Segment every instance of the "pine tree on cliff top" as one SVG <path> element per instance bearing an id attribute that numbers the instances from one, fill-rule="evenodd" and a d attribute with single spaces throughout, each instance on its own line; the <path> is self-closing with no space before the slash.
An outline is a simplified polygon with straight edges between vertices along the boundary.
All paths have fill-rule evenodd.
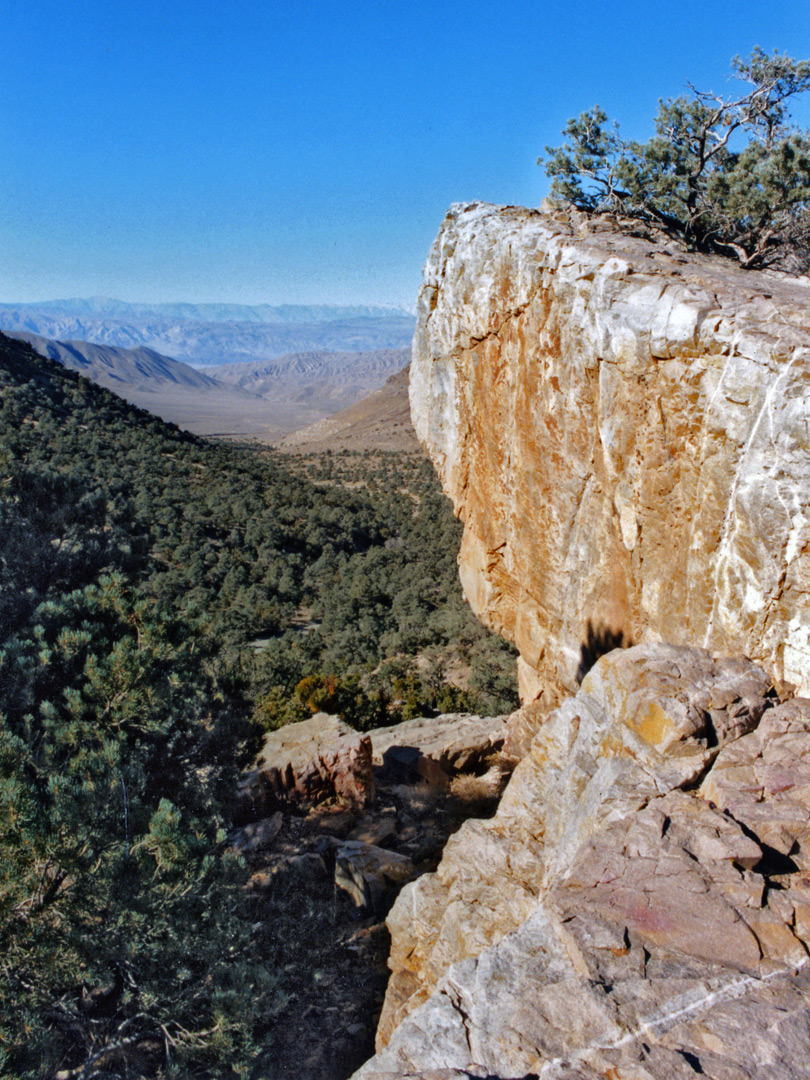
<path id="1" fill-rule="evenodd" d="M 810 268 L 810 134 L 791 125 L 788 107 L 790 99 L 810 89 L 810 61 L 796 61 L 785 55 L 769 55 L 757 47 L 748 59 L 732 59 L 734 78 L 747 85 L 745 93 L 727 98 L 689 86 L 691 94 L 659 102 L 654 137 L 645 143 L 622 140 L 617 122 L 610 125 L 606 113 L 597 106 L 568 121 L 563 133 L 568 139 L 561 147 L 546 147 L 545 171 L 552 180 L 551 193 L 588 212 L 609 211 L 659 224 L 676 233 L 695 249 L 734 255 L 744 268 L 776 267 L 806 273 Z"/>

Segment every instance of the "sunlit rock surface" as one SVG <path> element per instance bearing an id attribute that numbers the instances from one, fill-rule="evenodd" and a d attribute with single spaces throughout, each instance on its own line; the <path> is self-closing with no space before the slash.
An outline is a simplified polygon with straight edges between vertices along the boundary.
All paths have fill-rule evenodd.
<path id="1" fill-rule="evenodd" d="M 503 746 L 507 733 L 507 717 L 481 717 L 470 714 L 455 713 L 426 718 L 419 717 L 385 728 L 377 728 L 370 733 L 373 747 L 373 760 L 375 765 L 384 765 L 393 748 L 411 749 L 423 757 L 431 759 L 449 775 L 465 771 L 474 771 Z"/>
<path id="2" fill-rule="evenodd" d="M 378 1034 L 378 1054 L 355 1074 L 356 1078 L 466 1076 L 513 1078 L 531 1075 L 562 1080 L 677 1080 L 702 1075 L 718 1080 L 787 1079 L 807 1075 L 810 1031 L 810 813 L 810 700 L 779 701 L 764 670 L 746 660 L 716 660 L 706 651 L 650 643 L 604 656 L 584 679 L 580 692 L 551 714 L 517 767 L 494 819 L 468 822 L 450 839 L 437 872 L 406 885 L 389 916 L 392 975 Z"/>
<path id="3" fill-rule="evenodd" d="M 607 220 L 476 204 L 453 207 L 430 254 L 421 295 L 410 383 L 413 420 L 465 525 L 459 568 L 468 600 L 486 622 L 517 642 L 524 707 L 509 720 L 504 751 L 520 760 L 493 819 L 468 821 L 449 839 L 438 869 L 405 886 L 389 915 L 391 976 L 377 1035 L 378 1053 L 355 1075 L 360 1080 L 542 1077 L 548 1080 L 773 1080 L 808 1076 L 810 1013 L 810 700 L 789 693 L 810 693 L 810 284 L 773 273 L 747 274 L 727 262 L 690 255 L 662 236 L 622 234 Z"/>
<path id="4" fill-rule="evenodd" d="M 483 620 L 518 644 L 524 700 L 540 695 L 548 708 L 576 689 L 583 661 L 604 651 L 604 643 L 661 641 L 700 645 L 717 654 L 750 656 L 781 681 L 810 692 L 810 283 L 775 273 L 744 272 L 728 261 L 686 254 L 673 242 L 623 235 L 603 221 L 587 222 L 576 214 L 474 204 L 450 209 L 424 271 L 411 373 L 413 422 L 465 524 L 459 568 L 466 595 Z"/>

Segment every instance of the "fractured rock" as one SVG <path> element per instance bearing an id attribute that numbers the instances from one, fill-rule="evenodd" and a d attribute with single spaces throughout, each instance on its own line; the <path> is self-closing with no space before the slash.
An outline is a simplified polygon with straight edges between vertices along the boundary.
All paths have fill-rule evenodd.
<path id="1" fill-rule="evenodd" d="M 392 840 L 398 833 L 396 812 L 390 812 L 380 817 L 361 821 L 349 834 L 348 839 L 378 846 L 382 846 L 384 842 Z"/>
<path id="2" fill-rule="evenodd" d="M 287 725 L 277 730 L 268 732 L 264 737 L 262 748 L 257 757 L 256 764 L 260 769 L 278 768 L 283 771 L 288 764 L 296 775 L 306 771 L 314 757 L 323 749 L 328 749 L 341 738 L 357 735 L 356 731 L 338 717 L 320 712 L 305 721 Z"/>
<path id="3" fill-rule="evenodd" d="M 678 251 L 573 213 L 474 204 L 451 207 L 425 265 L 411 367 L 411 406 L 414 425 L 465 525 L 458 567 L 466 597 L 486 624 L 517 643 L 522 700 L 541 696 L 547 712 L 572 692 L 591 662 L 618 644 L 661 641 L 702 645 L 717 654 L 747 655 L 780 680 L 810 694 L 810 280 L 768 271 L 743 271 L 730 261 Z"/>
<path id="4" fill-rule="evenodd" d="M 361 809 L 374 800 L 374 786 L 370 738 L 359 734 L 337 717 L 318 712 L 309 720 L 289 725 L 267 734 L 256 763 L 258 767 L 242 778 L 240 795 L 244 814 L 293 802 L 312 804 L 336 797 L 347 806 Z"/>
<path id="5" fill-rule="evenodd" d="M 532 741 L 548 714 L 548 707 L 540 700 L 530 700 L 509 716 L 507 722 L 508 733 L 504 745 L 504 753 L 517 759 L 522 758 L 529 750 Z"/>
<path id="6" fill-rule="evenodd" d="M 810 1026 L 810 880 L 806 868 L 810 822 L 810 701 L 777 702 L 768 674 L 747 660 L 716 660 L 703 650 L 649 644 L 605 655 L 584 679 L 580 693 L 551 714 L 517 767 L 494 819 L 467 822 L 449 841 L 437 871 L 405 886 L 387 919 L 392 936 L 391 977 L 378 1033 L 378 1054 L 355 1075 L 363 1080 L 454 1070 L 476 1076 L 668 1080 L 702 1074 L 717 1080 L 752 1080 L 766 1073 L 784 1080 L 805 1074 Z"/>
<path id="7" fill-rule="evenodd" d="M 810 721 L 810 700 L 796 698 L 768 711 L 755 733 L 723 749 L 700 789 L 700 794 L 756 836 L 771 851 L 772 873 L 799 871 L 810 874 Z"/>
<path id="8" fill-rule="evenodd" d="M 455 773 L 474 771 L 503 746 L 507 733 L 507 716 L 485 717 L 455 713 L 431 717 L 418 717 L 389 727 L 376 729 L 371 732 L 374 765 L 398 767 L 433 783 L 443 783 Z"/>
<path id="9" fill-rule="evenodd" d="M 349 896 L 356 908 L 366 911 L 376 911 L 380 909 L 388 893 L 414 874 L 414 865 L 408 857 L 362 841 L 345 841 L 335 848 L 335 884 Z"/>
<path id="10" fill-rule="evenodd" d="M 229 838 L 231 845 L 243 854 L 250 854 L 270 846 L 282 828 L 283 822 L 283 814 L 279 811 L 270 817 L 254 822 L 234 831 Z"/>

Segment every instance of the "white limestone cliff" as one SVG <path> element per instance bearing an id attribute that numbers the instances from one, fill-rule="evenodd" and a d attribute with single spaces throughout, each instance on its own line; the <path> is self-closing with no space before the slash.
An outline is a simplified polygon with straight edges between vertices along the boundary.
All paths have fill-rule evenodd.
<path id="1" fill-rule="evenodd" d="M 511 722 L 510 743 L 523 755 L 493 819 L 467 822 L 447 843 L 439 868 L 406 886 L 389 914 L 391 976 L 378 1032 L 378 1053 L 356 1075 L 357 1080 L 543 1077 L 548 1080 L 790 1080 L 807 1074 L 810 1024 L 810 699 L 810 651 L 810 282 L 774 273 L 746 273 L 721 260 L 686 253 L 677 243 L 635 225 L 631 236 L 603 218 L 475 204 L 451 208 L 425 266 L 411 372 L 412 419 L 465 526 L 459 563 L 464 590 L 475 612 L 517 643 L 524 707 Z"/>
<path id="2" fill-rule="evenodd" d="M 465 526 L 459 569 L 466 595 L 479 616 L 518 645 L 524 700 L 542 693 L 549 707 L 574 690 L 583 651 L 591 639 L 622 634 L 624 643 L 663 640 L 756 659 L 780 681 L 810 690 L 810 283 L 781 274 L 744 272 L 729 261 L 686 254 L 674 243 L 623 234 L 605 223 L 567 214 L 476 204 L 452 207 L 427 258 L 410 377 L 413 421 Z"/>

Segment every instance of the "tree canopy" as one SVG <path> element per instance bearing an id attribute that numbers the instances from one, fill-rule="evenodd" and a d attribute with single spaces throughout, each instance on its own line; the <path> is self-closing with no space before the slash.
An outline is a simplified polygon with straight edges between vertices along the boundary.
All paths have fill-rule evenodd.
<path id="1" fill-rule="evenodd" d="M 0 1078 L 271 1076 L 261 1063 L 273 1051 L 277 1016 L 287 1005 L 295 976 L 267 956 L 286 956 L 272 924 L 258 942 L 257 918 L 271 923 L 278 913 L 244 887 L 249 869 L 226 845 L 238 772 L 251 758 L 261 731 L 327 706 L 362 727 L 425 711 L 482 705 L 501 713 L 514 702 L 514 653 L 485 631 L 463 602 L 455 562 L 460 529 L 428 463 L 422 456 L 362 455 L 285 460 L 261 448 L 208 444 L 143 412 L 0 334 Z M 447 667 L 469 669 L 466 690 L 446 682 Z M 302 918 L 297 899 L 285 919 Z"/>
<path id="2" fill-rule="evenodd" d="M 609 211 L 654 222 L 675 233 L 696 249 L 733 255 L 746 268 L 774 267 L 799 272 L 810 270 L 810 134 L 792 125 L 789 110 L 790 100 L 810 89 L 810 61 L 797 61 L 775 51 L 771 56 L 757 46 L 747 60 L 736 56 L 732 61 L 733 78 L 742 84 L 737 95 L 723 96 L 688 85 L 691 93 L 659 102 L 654 136 L 645 143 L 623 140 L 618 127 L 598 105 L 567 122 L 563 146 L 546 148 L 547 157 L 539 159 L 552 181 L 551 193 L 588 212 Z"/>

